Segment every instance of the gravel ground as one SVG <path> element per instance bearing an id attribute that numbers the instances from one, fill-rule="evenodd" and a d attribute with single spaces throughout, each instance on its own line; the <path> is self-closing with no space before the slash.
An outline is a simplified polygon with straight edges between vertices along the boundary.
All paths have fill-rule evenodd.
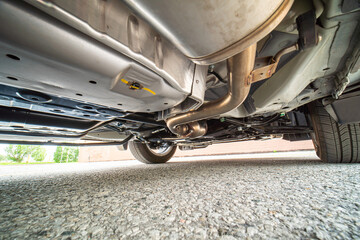
<path id="1" fill-rule="evenodd" d="M 230 156 L 203 158 L 190 158 L 176 159 L 165 165 L 146 165 L 135 162 L 87 163 L 34 166 L 0 166 L 0 239 L 185 239 L 237 239 L 241 238 L 258 239 L 360 239 L 360 193 L 358 185 L 360 181 L 360 165 L 345 165 L 323 164 L 315 157 L 313 152 L 300 152 L 256 155 Z"/>

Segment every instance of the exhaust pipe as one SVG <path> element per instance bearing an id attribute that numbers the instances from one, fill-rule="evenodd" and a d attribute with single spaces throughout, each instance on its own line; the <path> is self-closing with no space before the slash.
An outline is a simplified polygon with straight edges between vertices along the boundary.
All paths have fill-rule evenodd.
<path id="1" fill-rule="evenodd" d="M 251 84 L 251 73 L 254 67 L 256 48 L 256 43 L 255 43 L 243 51 L 227 60 L 228 74 L 228 83 L 229 91 L 225 96 L 219 99 L 203 104 L 199 109 L 169 118 L 166 122 L 168 127 L 171 132 L 182 138 L 193 138 L 200 137 L 206 134 L 207 128 L 206 124 L 203 120 L 208 118 L 215 117 L 221 114 L 231 111 L 241 105 L 246 98 L 249 92 Z"/>

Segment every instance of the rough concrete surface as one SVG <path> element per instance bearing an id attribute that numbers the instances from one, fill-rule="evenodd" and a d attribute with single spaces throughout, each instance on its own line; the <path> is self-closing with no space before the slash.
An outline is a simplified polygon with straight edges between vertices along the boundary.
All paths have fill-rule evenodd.
<path id="1" fill-rule="evenodd" d="M 0 166 L 0 239 L 244 239 L 360 239 L 360 165 L 347 164 L 341 165 L 321 163 L 312 152 L 298 152 L 249 155 L 220 156 L 203 158 L 180 158 L 163 165 L 146 165 L 131 161 L 96 163 L 60 164 L 21 166 Z"/>

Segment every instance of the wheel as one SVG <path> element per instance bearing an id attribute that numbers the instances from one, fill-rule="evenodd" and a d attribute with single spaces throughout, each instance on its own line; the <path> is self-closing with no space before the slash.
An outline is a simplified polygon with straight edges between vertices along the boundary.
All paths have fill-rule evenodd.
<path id="1" fill-rule="evenodd" d="M 316 152 L 320 159 L 329 163 L 360 163 L 360 123 L 346 124 L 338 124 L 327 112 L 319 101 L 315 101 L 309 105 L 310 115 L 314 131 L 312 138 Z"/>
<path id="2" fill-rule="evenodd" d="M 165 163 L 172 158 L 172 157 L 175 153 L 176 149 L 176 145 L 165 145 L 155 148 L 150 146 L 149 144 L 138 141 L 133 141 L 129 142 L 129 148 L 134 157 L 141 162 L 148 164 L 154 164 Z"/>

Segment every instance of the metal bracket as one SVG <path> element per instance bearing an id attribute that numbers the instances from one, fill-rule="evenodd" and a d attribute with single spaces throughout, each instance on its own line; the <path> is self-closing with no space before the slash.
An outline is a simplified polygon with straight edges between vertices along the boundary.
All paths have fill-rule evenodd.
<path id="1" fill-rule="evenodd" d="M 257 64 L 263 65 L 264 64 L 265 66 L 260 67 L 253 70 L 250 75 L 250 79 L 251 83 L 257 82 L 271 77 L 275 72 L 277 67 L 278 62 L 275 62 L 273 57 L 265 57 L 256 60 Z M 270 65 L 269 63 L 270 61 Z"/>
<path id="2" fill-rule="evenodd" d="M 334 91 L 332 95 L 332 96 L 334 99 L 338 99 L 341 94 L 342 96 L 342 94 L 346 88 L 347 86 L 350 82 L 350 80 L 348 76 L 347 76 L 343 78 L 339 81 L 339 82 L 336 89 Z"/>
<path id="3" fill-rule="evenodd" d="M 259 81 L 269 78 L 275 73 L 276 69 L 281 57 L 286 54 L 294 51 L 299 50 L 298 44 L 297 43 L 281 50 L 273 57 L 268 57 L 260 58 L 256 60 L 256 65 L 260 66 L 252 71 L 250 75 L 250 83 L 258 82 Z"/>

